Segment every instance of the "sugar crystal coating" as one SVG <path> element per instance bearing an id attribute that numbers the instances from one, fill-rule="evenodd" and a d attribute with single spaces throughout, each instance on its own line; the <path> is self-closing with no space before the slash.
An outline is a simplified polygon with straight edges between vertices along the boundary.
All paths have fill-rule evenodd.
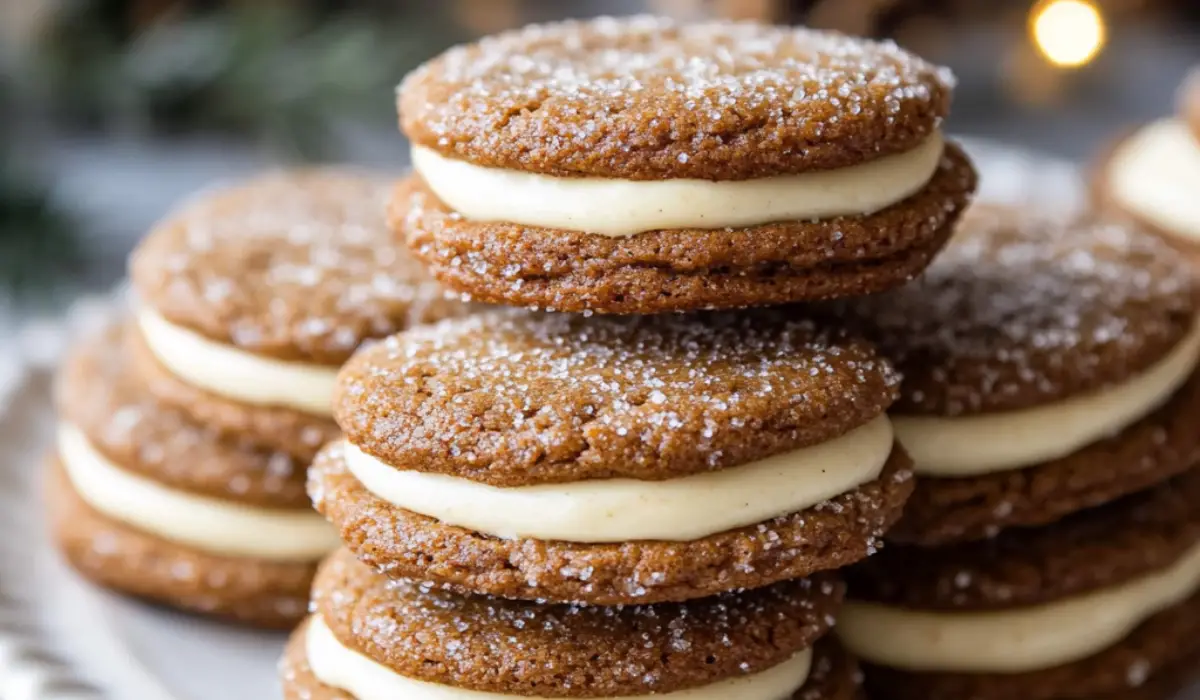
<path id="1" fill-rule="evenodd" d="M 865 321 L 867 335 L 874 337 L 906 378 L 894 412 L 950 416 L 1019 409 L 1099 389 L 1126 380 L 1162 359 L 1193 328 L 1197 315 L 1195 284 L 1187 263 L 1154 237 L 1121 224 L 1090 221 L 1062 221 L 1044 214 L 980 207 L 968 212 L 955 238 L 919 281 L 890 294 L 849 302 L 841 311 Z"/>
<path id="2" fill-rule="evenodd" d="M 750 591 L 726 594 L 686 603 L 607 607 L 539 604 L 478 596 L 462 596 L 409 581 L 383 578 L 342 549 L 323 565 L 314 584 L 314 606 L 341 642 L 410 678 L 481 691 L 556 697 L 582 696 L 605 697 L 669 692 L 763 671 L 794 656 L 828 631 L 841 600 L 842 586 L 831 574 Z"/>
<path id="3" fill-rule="evenodd" d="M 948 71 L 915 57 L 891 42 L 873 42 L 831 32 L 739 22 L 715 21 L 688 24 L 657 17 L 639 16 L 533 25 L 451 49 L 410 74 L 398 90 L 402 127 L 416 143 L 479 164 L 567 176 L 587 175 L 642 179 L 677 178 L 741 179 L 843 166 L 912 148 L 935 129 L 948 110 L 953 81 Z"/>
<path id="4" fill-rule="evenodd" d="M 387 335 L 410 326 L 464 312 L 464 305 L 449 299 L 390 233 L 384 215 L 390 184 L 384 176 L 315 169 L 272 173 L 241 184 L 200 195 L 159 222 L 134 253 L 130 265 L 133 284 L 143 302 L 170 321 L 246 351 L 286 359 L 338 365 L 363 341 Z"/>
<path id="5" fill-rule="evenodd" d="M 622 476 L 655 480 L 730 467 L 832 439 L 879 416 L 892 401 L 898 377 L 868 344 L 804 317 L 802 310 L 762 310 L 753 312 L 617 318 L 501 310 L 405 332 L 362 350 L 342 369 L 335 397 L 335 417 L 351 442 L 379 459 L 404 469 L 447 473 L 499 486 Z"/>

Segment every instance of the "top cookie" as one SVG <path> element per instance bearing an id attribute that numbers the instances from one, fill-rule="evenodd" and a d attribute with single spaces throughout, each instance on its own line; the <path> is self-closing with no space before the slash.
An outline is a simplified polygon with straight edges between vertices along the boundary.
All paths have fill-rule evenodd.
<path id="1" fill-rule="evenodd" d="M 1083 221 L 1069 222 L 997 208 L 976 207 L 963 219 L 957 236 L 918 282 L 883 296 L 855 300 L 842 309 L 864 318 L 872 334 L 905 377 L 902 394 L 892 411 L 897 413 L 954 416 L 1028 408 L 1123 382 L 1164 358 L 1193 329 L 1197 314 L 1192 277 L 1186 264 L 1161 241 L 1121 225 Z"/>
<path id="2" fill-rule="evenodd" d="M 200 196 L 159 223 L 135 251 L 130 262 L 131 279 L 142 303 L 173 324 L 256 355 L 328 365 L 341 364 L 366 339 L 381 337 L 412 325 L 461 313 L 464 305 L 448 298 L 388 230 L 384 215 L 391 182 L 379 176 L 315 169 L 273 174 Z"/>
<path id="3" fill-rule="evenodd" d="M 736 180 L 843 167 L 914 148 L 934 132 L 949 109 L 953 76 L 888 42 L 875 42 L 809 29 L 726 22 L 688 24 L 655 17 L 639 16 L 535 25 L 451 49 L 410 74 L 398 89 L 402 128 L 415 143 L 473 164 L 562 176 L 584 175 L 639 180 L 678 178 Z"/>
<path id="4" fill-rule="evenodd" d="M 384 462 L 411 470 L 446 473 L 502 487 L 620 477 L 660 480 L 735 466 L 835 438 L 883 414 L 894 398 L 899 378 L 869 344 L 780 309 L 752 312 L 640 317 L 598 317 L 505 311 L 458 319 L 396 335 L 357 354 L 340 372 L 334 403 L 335 418 L 350 442 Z"/>

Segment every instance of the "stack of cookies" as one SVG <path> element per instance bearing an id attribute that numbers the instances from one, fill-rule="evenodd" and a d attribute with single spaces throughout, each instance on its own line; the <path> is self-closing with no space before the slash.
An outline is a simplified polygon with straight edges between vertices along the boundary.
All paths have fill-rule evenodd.
<path id="1" fill-rule="evenodd" d="M 872 344 L 803 308 L 719 310 L 860 295 L 897 288 L 923 269 L 947 240 L 976 183 L 968 159 L 938 132 L 952 93 L 946 73 L 893 46 L 807 30 L 732 23 L 684 24 L 640 17 L 535 26 L 451 50 L 409 75 L 399 93 L 402 126 L 413 141 L 416 173 L 400 185 L 390 207 L 393 226 L 442 283 L 475 299 L 557 311 L 507 309 L 409 330 L 358 352 L 338 374 L 334 416 L 346 438 L 323 449 L 309 472 L 309 494 L 345 544 L 316 575 L 312 617 L 292 638 L 281 667 L 285 696 L 292 700 L 380 700 L 403 697 L 648 697 L 830 700 L 860 697 L 857 668 L 829 638 L 845 588 L 834 571 L 871 555 L 913 489 L 909 461 L 886 414 L 898 394 L 899 377 Z"/>
<path id="2" fill-rule="evenodd" d="M 1185 263 L 1158 239 L 1114 224 L 1057 221 L 1018 212 L 979 210 L 968 214 L 956 239 L 919 282 L 893 294 L 848 305 L 905 375 L 900 398 L 891 409 L 898 438 L 914 459 L 916 489 L 884 552 L 850 571 L 848 601 L 839 620 L 838 637 L 864 662 L 869 696 L 883 700 L 1167 700 L 1200 671 L 1200 331 L 1195 287 Z"/>
<path id="3" fill-rule="evenodd" d="M 379 178 L 332 171 L 306 171 L 268 176 L 199 197 L 162 221 L 139 246 L 130 263 L 137 305 L 136 315 L 79 344 L 63 367 L 56 393 L 61 426 L 48 484 L 56 538 L 67 560 L 82 574 L 108 587 L 175 607 L 261 626 L 290 627 L 303 617 L 316 563 L 336 546 L 337 538 L 305 496 L 305 470 L 320 445 L 339 435 L 329 413 L 337 368 L 363 341 L 461 312 L 386 231 L 383 209 L 389 187 Z"/>
<path id="4" fill-rule="evenodd" d="M 1093 193 L 1099 209 L 1132 219 L 1148 229 L 1156 232 L 1200 265 L 1200 206 L 1195 195 L 1200 189 L 1200 67 L 1194 69 L 1179 91 L 1177 115 L 1144 126 L 1118 141 L 1100 161 L 1093 184 Z"/>

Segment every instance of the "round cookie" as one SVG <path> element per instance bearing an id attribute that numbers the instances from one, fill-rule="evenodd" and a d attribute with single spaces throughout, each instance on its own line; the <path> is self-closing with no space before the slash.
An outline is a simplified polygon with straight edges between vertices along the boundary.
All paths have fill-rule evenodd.
<path id="1" fill-rule="evenodd" d="M 771 305 L 800 300 L 852 296 L 884 291 L 912 279 L 931 262 L 951 233 L 952 223 L 974 189 L 975 174 L 962 152 L 953 144 L 930 184 L 910 199 L 869 215 L 770 223 L 746 228 L 686 229 L 659 230 L 628 237 L 615 237 L 510 223 L 468 221 L 442 203 L 416 175 L 401 183 L 389 209 L 393 228 L 402 232 L 410 246 L 442 282 L 481 301 L 562 310 L 613 313 L 653 313 L 668 310 Z"/>
<path id="2" fill-rule="evenodd" d="M 795 514 L 685 542 L 639 541 L 624 543 L 588 543 L 498 538 L 448 524 L 394 505 L 372 494 L 346 469 L 342 444 L 333 444 L 320 453 L 309 471 L 309 488 L 316 508 L 333 523 L 345 545 L 364 561 L 393 577 L 412 578 L 462 593 L 476 593 L 519 599 L 610 605 L 649 603 L 700 598 L 729 590 L 755 588 L 848 565 L 875 553 L 881 536 L 899 517 L 912 486 L 907 458 L 897 450 L 879 479 L 821 505 Z"/>
<path id="3" fill-rule="evenodd" d="M 1009 528 L 990 540 L 934 548 L 889 545 L 878 554 L 845 572 L 855 599 L 927 610 L 983 610 L 1038 605 L 1130 581 L 1150 571 L 1165 569 L 1200 543 L 1200 514 L 1194 505 L 1200 501 L 1200 470 L 1195 469 L 1144 491 L 1100 507 L 1076 513 L 1046 528 Z"/>
<path id="4" fill-rule="evenodd" d="M 186 414 L 152 395 L 140 375 L 140 357 L 130 349 L 140 335 L 131 322 L 108 326 L 102 333 L 75 347 L 63 364 L 54 391 L 59 420 L 80 431 L 95 450 L 114 463 L 165 486 L 208 497 L 268 508 L 306 509 L 310 504 L 305 489 L 305 466 L 285 452 L 272 452 L 256 447 L 251 440 L 236 441 L 203 426 Z"/>
<path id="5" fill-rule="evenodd" d="M 1030 700 L 1171 700 L 1200 676 L 1200 594 L 1149 619 L 1119 644 L 1083 661 L 1036 672 L 1017 674 L 972 674 L 908 673 L 864 663 L 866 693 L 873 700 L 1010 700 L 1015 697 Z"/>
<path id="6" fill-rule="evenodd" d="M 937 129 L 949 110 L 953 80 L 948 71 L 923 61 L 890 42 L 873 42 L 810 29 L 727 22 L 682 23 L 662 18 L 639 16 L 533 25 L 451 49 L 408 75 L 397 92 L 402 129 L 416 144 L 477 165 L 571 177 L 584 175 L 639 180 L 674 178 L 734 180 L 842 167 L 912 148 Z"/>
<path id="7" fill-rule="evenodd" d="M 317 566 L 316 562 L 281 562 L 221 556 L 193 550 L 137 530 L 93 510 L 75 491 L 56 457 L 50 463 L 46 486 L 49 515 L 56 546 L 70 565 L 83 576 L 100 585 L 174 608 L 257 627 L 287 629 L 301 621 L 306 613 L 309 591 Z"/>
<path id="8" fill-rule="evenodd" d="M 1115 224 L 1072 222 L 1003 209 L 981 208 L 967 215 L 955 240 L 918 283 L 890 294 L 836 305 L 832 311 L 865 328 L 905 377 L 900 397 L 891 410 L 898 438 L 914 458 L 919 481 L 905 516 L 889 536 L 898 541 L 936 545 L 991 536 L 1004 527 L 1040 525 L 1153 485 L 1190 467 L 1200 456 L 1200 436 L 1192 427 L 1200 413 L 1200 379 L 1191 378 L 1200 350 L 1194 283 L 1185 263 L 1154 238 Z"/>
<path id="9" fill-rule="evenodd" d="M 466 305 L 447 297 L 388 231 L 384 214 L 391 182 L 380 176 L 324 168 L 275 173 L 201 195 L 169 215 L 150 232 L 130 258 L 130 275 L 139 300 L 138 318 L 146 343 L 141 352 L 158 358 L 144 365 L 160 398 L 238 436 L 257 436 L 262 442 L 302 458 L 311 456 L 317 442 L 334 432 L 328 417 L 328 393 L 339 365 L 365 341 L 427 322 L 466 312 Z M 168 370 L 180 381 L 163 380 Z"/>
<path id="10" fill-rule="evenodd" d="M 630 314 L 755 306 L 871 293 L 901 285 L 923 270 L 947 238 L 953 222 L 975 188 L 975 173 L 962 150 L 943 141 L 939 127 L 949 108 L 953 76 L 895 46 L 810 29 L 727 22 L 681 23 L 649 16 L 535 25 L 449 50 L 407 76 L 397 95 L 401 126 L 412 140 L 415 175 L 400 186 L 392 203 L 391 224 L 441 282 L 478 300 L 566 311 Z"/>
<path id="11" fill-rule="evenodd" d="M 872 697 L 941 700 L 973 698 L 980 700 L 1021 697 L 1048 700 L 1071 698 L 1166 698 L 1189 678 L 1200 676 L 1200 644 L 1194 639 L 1200 628 L 1200 597 L 1194 589 L 1200 540 L 1200 516 L 1194 505 L 1200 497 L 1200 471 L 1195 470 L 1155 488 L 1037 529 L 1006 530 L 992 540 L 934 549 L 894 546 L 847 572 L 852 599 L 910 611 L 941 613 L 947 621 L 957 613 L 995 616 L 1036 613 L 1044 618 L 1039 627 L 1027 622 L 1005 637 L 1011 645 L 1016 638 L 1024 648 L 1054 650 L 1040 638 L 1046 621 L 1070 630 L 1073 618 L 1092 617 L 1091 625 L 1101 636 L 1125 623 L 1095 624 L 1106 615 L 1123 621 L 1130 610 L 1149 610 L 1145 617 L 1132 619 L 1131 634 L 1082 658 L 1031 670 L 1024 668 L 987 672 L 912 670 L 873 664 L 867 668 Z M 856 636 L 888 633 L 867 627 L 865 613 L 850 611 L 843 620 L 849 645 L 869 658 L 872 653 L 854 645 Z M 1177 583 L 1156 583 L 1147 588 L 1141 583 L 1145 577 L 1172 576 L 1175 569 L 1194 587 L 1180 599 L 1161 593 Z M 1070 606 L 1097 595 L 1114 597 L 1072 609 L 1064 607 L 1052 613 L 1046 606 Z M 1145 609 L 1144 596 L 1164 603 Z"/>
<path id="12" fill-rule="evenodd" d="M 498 311 L 401 334 L 361 351 L 342 369 L 335 410 L 347 441 L 328 446 L 309 469 L 309 493 L 352 551 L 388 574 L 502 597 L 612 605 L 698 598 L 733 589 L 759 587 L 856 562 L 874 550 L 877 537 L 896 519 L 911 488 L 906 454 L 896 448 L 885 414 L 898 378 L 869 345 L 787 310 L 692 316 L 597 317 Z M 513 520 L 496 526 L 469 519 L 481 512 Z M 451 506 L 404 500 L 428 491 Z M 649 530 L 647 504 L 653 504 L 656 529 Z M 809 467 L 801 466 L 804 455 L 820 453 Z M 528 496 L 538 499 L 522 506 L 510 499 Z M 580 513 L 595 513 L 596 521 L 573 519 Z M 407 487 L 388 486 L 394 479 L 407 479 Z M 466 506 L 476 496 L 494 500 Z M 736 502 L 714 501 L 731 492 Z M 824 482 L 819 496 L 806 492 Z"/>
<path id="13" fill-rule="evenodd" d="M 856 662 L 830 639 L 826 638 L 817 642 L 813 650 L 813 663 L 807 683 L 788 700 L 864 700 L 861 684 L 861 673 Z M 345 692 L 321 683 L 313 674 L 306 655 L 305 642 L 308 622 L 299 627 L 290 637 L 280 664 L 284 700 L 357 700 Z"/>
<path id="14" fill-rule="evenodd" d="M 753 592 L 735 593 L 687 603 L 615 608 L 559 606 L 458 595 L 381 577 L 343 550 L 324 563 L 313 587 L 314 622 L 339 645 L 406 679 L 480 692 L 519 696 L 535 692 L 541 697 L 611 697 L 667 693 L 707 686 L 784 667 L 828 631 L 841 596 L 841 587 L 831 575 L 789 582 Z M 327 656 L 314 666 L 329 666 L 333 660 Z M 309 639 L 309 649 L 325 648 Z"/>

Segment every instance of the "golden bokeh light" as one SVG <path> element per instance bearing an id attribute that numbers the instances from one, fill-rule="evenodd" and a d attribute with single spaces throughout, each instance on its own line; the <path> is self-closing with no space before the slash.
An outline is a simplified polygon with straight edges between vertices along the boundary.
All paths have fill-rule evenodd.
<path id="1" fill-rule="evenodd" d="M 1107 31 L 1103 15 L 1094 3 L 1089 0 L 1041 0 L 1031 9 L 1029 26 L 1032 38 L 1040 53 L 1052 64 L 1062 67 L 1074 68 L 1088 64 L 1101 52 L 1107 40 Z"/>

